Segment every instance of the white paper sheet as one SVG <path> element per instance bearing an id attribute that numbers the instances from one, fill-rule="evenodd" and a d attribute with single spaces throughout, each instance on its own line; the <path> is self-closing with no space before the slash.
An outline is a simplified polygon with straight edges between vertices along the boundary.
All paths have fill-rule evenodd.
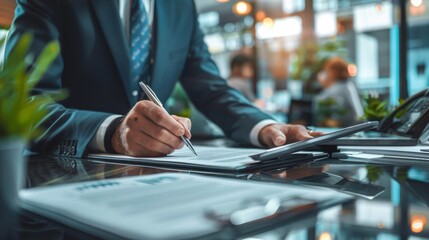
<path id="1" fill-rule="evenodd" d="M 416 146 L 382 146 L 384 147 L 378 146 L 340 146 L 341 152 L 357 151 L 368 154 L 381 155 L 386 158 L 391 157 L 407 159 L 412 159 L 416 160 L 429 161 L 429 147 L 422 145 L 418 145 Z"/>
<path id="2" fill-rule="evenodd" d="M 258 162 L 247 156 L 264 151 L 260 149 L 244 148 L 209 147 L 203 146 L 193 146 L 199 156 L 195 156 L 190 150 L 185 147 L 176 151 L 169 155 L 164 157 L 133 157 L 115 154 L 90 154 L 89 158 L 121 161 L 121 160 L 145 163 L 169 163 L 186 164 L 204 166 L 211 166 L 220 168 L 233 169 L 244 167 L 244 166 Z"/>

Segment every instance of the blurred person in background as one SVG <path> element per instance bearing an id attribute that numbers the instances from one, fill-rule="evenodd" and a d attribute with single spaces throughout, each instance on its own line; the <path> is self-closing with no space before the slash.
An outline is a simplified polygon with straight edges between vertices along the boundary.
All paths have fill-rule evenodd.
<path id="1" fill-rule="evenodd" d="M 230 76 L 228 80 L 228 85 L 234 88 L 240 92 L 250 101 L 254 101 L 256 98 L 253 89 L 252 82 L 255 73 L 254 68 L 254 62 L 252 57 L 242 54 L 238 54 L 233 57 L 230 64 L 230 72 L 231 70 Z"/>
<path id="2" fill-rule="evenodd" d="M 350 78 L 347 62 L 338 57 L 332 57 L 326 61 L 322 70 L 317 76 L 318 83 L 322 86 L 322 90 L 319 94 L 315 96 L 314 103 L 314 112 L 316 121 L 316 125 L 326 127 L 344 127 L 354 125 L 359 121 L 359 117 L 363 115 L 363 109 L 362 104 L 356 85 Z"/>

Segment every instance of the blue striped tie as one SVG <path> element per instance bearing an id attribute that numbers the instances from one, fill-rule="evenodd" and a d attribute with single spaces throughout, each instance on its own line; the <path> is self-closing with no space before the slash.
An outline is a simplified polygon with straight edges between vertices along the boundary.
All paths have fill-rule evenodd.
<path id="1" fill-rule="evenodd" d="M 132 85 L 135 89 L 139 89 L 138 84 L 139 81 L 147 82 L 148 77 L 149 73 L 149 62 L 150 40 L 150 33 L 149 22 L 147 14 L 143 4 L 141 0 L 132 0 L 131 13 L 130 28 L 131 32 L 130 37 L 131 44 L 130 48 L 131 64 L 131 73 Z"/>

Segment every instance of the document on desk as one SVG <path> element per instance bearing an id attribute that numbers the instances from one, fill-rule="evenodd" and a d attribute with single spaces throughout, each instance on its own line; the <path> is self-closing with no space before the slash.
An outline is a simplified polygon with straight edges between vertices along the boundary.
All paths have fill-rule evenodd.
<path id="1" fill-rule="evenodd" d="M 87 158 L 108 161 L 121 161 L 142 163 L 171 166 L 180 166 L 206 168 L 224 170 L 242 170 L 250 167 L 261 166 L 266 166 L 261 161 L 251 159 L 249 156 L 250 155 L 259 153 L 264 150 L 252 148 L 234 148 L 218 147 L 194 146 L 196 151 L 198 152 L 198 156 L 194 156 L 187 148 L 180 149 L 165 157 L 132 157 L 123 155 L 111 154 L 90 154 Z M 303 152 L 299 152 L 295 154 L 290 154 L 290 156 L 283 159 L 279 159 L 279 164 L 283 163 L 287 163 L 288 160 L 293 161 L 297 161 L 307 159 L 311 159 L 315 157 L 319 158 L 327 155 L 323 153 Z"/>
<path id="2" fill-rule="evenodd" d="M 339 147 L 342 152 L 361 152 L 367 154 L 379 155 L 381 157 L 391 157 L 405 159 L 411 159 L 425 161 L 429 161 L 429 146 L 421 145 L 415 146 L 400 146 L 384 147 L 365 146 L 347 147 L 343 146 Z"/>
<path id="3" fill-rule="evenodd" d="M 341 152 L 346 154 L 348 157 L 347 159 L 343 159 L 343 161 L 351 161 L 368 163 L 377 164 L 381 164 L 403 166 L 418 166 L 427 167 L 429 164 L 429 146 L 423 145 L 418 145 L 416 146 L 406 146 L 384 147 L 373 147 L 369 146 L 355 147 L 340 147 Z"/>
<path id="4" fill-rule="evenodd" d="M 366 122 L 348 127 L 326 134 L 316 137 L 291 143 L 266 150 L 256 149 L 221 148 L 199 147 L 195 149 L 199 156 L 194 156 L 187 151 L 181 150 L 162 158 L 139 158 L 126 156 L 122 156 L 110 154 L 91 154 L 88 158 L 114 161 L 124 161 L 155 164 L 158 165 L 164 165 L 180 167 L 194 167 L 203 168 L 212 170 L 216 169 L 231 170 L 240 170 L 252 168 L 264 168 L 268 166 L 273 167 L 276 165 L 295 164 L 303 161 L 318 160 L 328 157 L 326 153 L 302 152 L 312 147 L 358 132 L 372 129 L 378 127 L 378 122 Z"/>
<path id="5" fill-rule="evenodd" d="M 277 226 L 288 220 L 295 221 L 298 217 L 314 213 L 321 209 L 351 200 L 350 196 L 332 190 L 291 185 L 287 184 L 261 183 L 241 180 L 216 178 L 197 175 L 169 173 L 151 175 L 101 180 L 22 190 L 20 191 L 21 207 L 26 210 L 48 218 L 101 239 L 234 239 L 238 238 L 237 233 L 243 234 Z"/>

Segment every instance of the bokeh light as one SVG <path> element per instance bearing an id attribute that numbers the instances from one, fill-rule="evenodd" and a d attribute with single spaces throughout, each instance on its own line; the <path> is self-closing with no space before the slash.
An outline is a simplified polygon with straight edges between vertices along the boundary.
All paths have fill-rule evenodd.
<path id="1" fill-rule="evenodd" d="M 319 240 L 332 240 L 333 238 L 331 234 L 332 233 L 326 232 L 322 232 L 319 237 Z"/>
<path id="2" fill-rule="evenodd" d="M 233 5 L 233 12 L 236 14 L 241 16 L 249 14 L 252 10 L 252 6 L 247 2 L 241 1 Z"/>
<path id="3" fill-rule="evenodd" d="M 272 18 L 267 18 L 269 17 L 265 18 L 263 21 L 263 23 L 265 26 L 272 27 L 274 24 L 274 22 Z"/>
<path id="4" fill-rule="evenodd" d="M 423 0 L 410 0 L 410 4 L 414 7 L 419 7 L 423 4 Z"/>
<path id="5" fill-rule="evenodd" d="M 411 218 L 410 223 L 410 227 L 412 232 L 417 233 L 418 233 L 422 232 L 426 225 L 427 220 L 425 216 L 419 215 L 413 215 Z"/>

